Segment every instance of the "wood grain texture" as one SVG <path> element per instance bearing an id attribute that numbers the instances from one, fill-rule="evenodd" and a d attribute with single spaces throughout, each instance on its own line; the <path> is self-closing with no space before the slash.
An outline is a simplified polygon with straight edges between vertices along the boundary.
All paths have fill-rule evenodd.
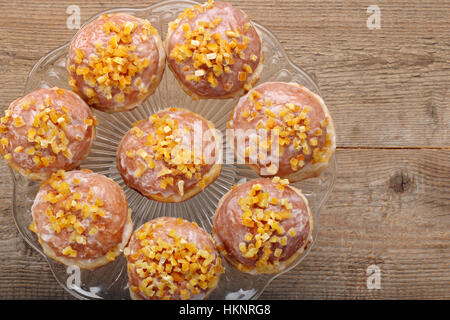
<path id="1" fill-rule="evenodd" d="M 421 299 L 450 297 L 450 275 L 449 271 L 450 253 L 449 247 L 450 231 L 450 151 L 432 150 L 384 150 L 338 150 L 337 157 L 339 172 L 335 189 L 325 210 L 320 218 L 318 240 L 310 254 L 302 263 L 291 272 L 274 281 L 262 298 L 277 298 L 281 299 L 285 296 L 295 299 L 339 298 L 346 299 L 374 298 L 387 299 L 400 298 Z M 381 268 L 381 290 L 366 290 L 366 268 L 374 263 Z"/>
<path id="2" fill-rule="evenodd" d="M 312 251 L 298 267 L 275 280 L 262 295 L 261 299 L 363 299 L 450 298 L 450 233 L 450 116 L 449 99 L 450 77 L 450 2 L 441 0 L 423 1 L 297 1 L 291 0 L 237 1 L 231 2 L 248 13 L 253 19 L 270 29 L 279 39 L 294 63 L 306 70 L 317 82 L 333 116 L 338 134 L 338 177 L 335 189 L 320 219 L 318 239 Z M 75 4 L 81 8 L 82 23 L 99 11 L 114 7 L 137 7 L 150 5 L 156 1 L 62 1 L 0 0 L 0 109 L 5 110 L 10 102 L 22 94 L 28 72 L 43 55 L 71 39 L 75 31 L 66 28 L 66 7 Z M 0 160 L 0 299 L 67 299 L 72 298 L 55 281 L 44 259 L 25 244 L 16 230 L 11 213 L 12 183 L 7 165 Z M 366 267 L 376 263 L 381 269 L 381 290 L 368 290 L 366 286 Z M 367 7 L 374 4 L 381 8 L 381 30 L 370 30 L 366 27 Z"/>

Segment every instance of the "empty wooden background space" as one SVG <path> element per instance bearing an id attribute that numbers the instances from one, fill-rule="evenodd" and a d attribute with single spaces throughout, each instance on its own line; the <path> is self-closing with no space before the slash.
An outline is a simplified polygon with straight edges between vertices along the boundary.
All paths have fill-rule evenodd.
<path id="1" fill-rule="evenodd" d="M 338 136 L 338 175 L 335 189 L 320 218 L 318 239 L 313 249 L 303 262 L 292 271 L 276 279 L 262 295 L 262 299 L 405 299 L 450 298 L 450 129 L 449 91 L 450 87 L 450 2 L 442 0 L 418 1 L 351 1 L 267 0 L 263 1 L 231 0 L 233 4 L 247 12 L 251 18 L 269 28 L 279 39 L 294 63 L 306 70 L 317 82 L 334 119 Z M 82 23 L 97 12 L 114 7 L 131 7 L 148 6 L 155 1 L 70 0 L 56 1 L 0 0 L 0 110 L 6 109 L 11 101 L 23 94 L 25 80 L 33 65 L 46 53 L 70 40 L 75 31 L 66 27 L 68 5 L 79 5 Z M 44 259 L 22 240 L 15 227 L 11 209 L 12 183 L 5 161 L 0 161 L 0 299 L 65 299 L 72 298 L 55 281 Z M 366 285 L 366 268 L 374 264 L 381 268 L 381 290 L 369 290 Z M 369 30 L 366 24 L 369 15 L 366 9 L 371 5 L 378 5 L 381 11 L 381 29 Z"/>

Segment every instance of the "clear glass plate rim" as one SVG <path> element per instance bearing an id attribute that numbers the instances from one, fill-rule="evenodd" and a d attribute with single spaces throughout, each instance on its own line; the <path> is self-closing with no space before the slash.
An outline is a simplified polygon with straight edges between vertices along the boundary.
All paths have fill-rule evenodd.
<path id="1" fill-rule="evenodd" d="M 277 48 L 281 54 L 283 63 L 279 66 L 290 70 L 300 74 L 310 82 L 314 87 L 308 89 L 311 89 L 320 95 L 320 89 L 316 83 L 309 74 L 294 63 L 287 54 L 283 46 L 271 31 L 257 22 L 254 22 L 257 28 L 263 30 L 265 34 L 269 36 L 272 42 L 276 44 Z M 198 4 L 198 2 L 190 0 L 168 0 L 170 1 L 160 2 L 147 7 L 129 8 L 124 7 L 105 10 L 98 13 L 89 18 L 83 25 L 83 26 L 102 14 L 122 11 L 133 12 L 139 12 L 148 11 L 171 4 L 182 3 L 192 5 Z M 25 86 L 25 92 L 29 85 L 29 81 L 38 70 L 47 60 L 52 58 L 60 52 L 67 49 L 70 44 L 70 41 L 52 50 L 41 58 L 32 68 L 27 78 Z M 316 228 L 316 235 L 307 251 L 298 262 L 294 264 L 282 272 L 274 275 L 267 275 L 266 284 L 251 299 L 257 299 L 271 283 L 274 279 L 296 267 L 307 255 L 314 245 L 316 240 L 318 229 L 318 220 L 315 224 Z M 325 204 L 334 188 L 337 172 L 337 163 L 335 154 L 330 162 L 330 166 L 333 166 L 333 173 L 329 187 L 318 205 L 317 214 L 317 219 L 320 218 L 320 214 L 323 209 L 323 205 Z M 17 220 L 16 206 L 13 204 L 13 216 L 16 227 L 22 237 L 31 247 L 42 255 L 50 266 L 51 262 L 41 249 L 30 239 L 24 233 Z M 50 267 L 51 272 L 58 283 L 69 293 L 73 296 L 79 299 L 88 299 L 67 287 L 56 275 L 54 270 Z M 10 168 L 11 176 L 12 174 L 14 184 L 13 203 L 16 203 L 16 188 L 19 178 L 16 172 Z"/>

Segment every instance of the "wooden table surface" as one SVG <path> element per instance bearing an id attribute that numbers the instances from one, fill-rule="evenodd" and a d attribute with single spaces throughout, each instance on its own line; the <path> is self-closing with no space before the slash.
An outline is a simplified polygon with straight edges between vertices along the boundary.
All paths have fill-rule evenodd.
<path id="1" fill-rule="evenodd" d="M 232 0 L 231 2 L 248 13 L 251 18 L 269 28 L 279 39 L 294 62 L 306 70 L 316 81 L 335 121 L 338 145 L 337 155 L 338 171 L 336 186 L 320 218 L 318 239 L 313 249 L 303 262 L 290 272 L 277 278 L 262 295 L 262 299 L 450 299 L 450 247 L 450 107 L 449 103 L 450 75 L 450 2 L 445 0 L 377 1 L 342 1 L 274 0 L 268 1 Z M 71 39 L 75 31 L 67 28 L 67 6 L 79 5 L 82 23 L 99 11 L 122 6 L 146 6 L 155 1 L 65 1 L 0 0 L 0 109 L 5 110 L 11 101 L 22 95 L 27 74 L 41 56 Z M 67 299 L 71 297 L 54 279 L 44 259 L 24 242 L 16 229 L 12 216 L 12 181 L 5 162 L 0 160 L 0 299 Z M 367 289 L 367 268 L 372 265 L 379 266 L 381 281 L 381 289 Z M 367 21 L 373 13 L 366 10 L 373 5 L 378 5 L 381 19 L 379 29 L 368 28 Z"/>

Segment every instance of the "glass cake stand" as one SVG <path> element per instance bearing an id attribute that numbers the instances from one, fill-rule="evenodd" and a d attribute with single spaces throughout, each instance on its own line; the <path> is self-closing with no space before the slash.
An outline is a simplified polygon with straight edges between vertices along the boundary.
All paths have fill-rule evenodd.
<path id="1" fill-rule="evenodd" d="M 219 200 L 234 185 L 257 177 L 253 170 L 244 165 L 232 163 L 223 165 L 221 173 L 217 180 L 198 195 L 184 202 L 176 204 L 164 203 L 149 200 L 125 185 L 116 168 L 115 159 L 117 146 L 124 135 L 131 127 L 133 122 L 148 117 L 159 110 L 172 106 L 182 107 L 194 111 L 214 123 L 215 127 L 225 133 L 227 121 L 237 99 L 221 100 L 206 100 L 194 101 L 184 93 L 167 67 L 157 91 L 147 100 L 132 111 L 122 113 L 110 114 L 94 111 L 98 119 L 97 136 L 89 156 L 81 166 L 106 176 L 119 183 L 125 191 L 130 207 L 135 228 L 152 219 L 161 216 L 181 217 L 195 222 L 210 233 L 212 228 L 212 218 Z M 45 256 L 35 234 L 28 229 L 31 219 L 30 210 L 39 187 L 39 183 L 28 180 L 11 170 L 14 182 L 13 205 L 13 214 L 18 229 L 26 242 L 45 257 L 57 281 L 72 295 L 81 299 L 130 299 L 127 281 L 126 261 L 123 255 L 107 265 L 93 271 L 86 271 L 73 267 L 63 265 Z M 300 83 L 314 92 L 320 94 L 318 86 L 314 82 L 303 70 L 291 62 L 280 43 L 272 33 L 261 25 L 255 23 L 256 27 L 263 39 L 264 69 L 259 83 L 270 81 L 279 81 Z M 225 271 L 216 290 L 210 295 L 209 299 L 257 299 L 271 281 L 280 275 L 249 275 L 232 268 L 224 259 Z M 25 93 L 43 87 L 60 87 L 69 89 L 65 64 L 68 53 L 69 42 L 44 56 L 34 67 L 27 78 Z M 181 12 L 198 3 L 188 0 L 167 1 L 144 8 L 120 8 L 102 12 L 93 17 L 89 21 L 104 13 L 123 12 L 147 19 L 157 28 L 162 38 L 166 35 L 168 23 L 174 20 Z M 317 234 L 320 213 L 334 185 L 336 174 L 336 161 L 334 156 L 327 169 L 319 177 L 292 184 L 303 191 L 309 202 L 314 221 L 313 244 Z M 287 272 L 300 263 L 312 246 L 311 244 L 302 256 L 284 272 Z M 224 159 L 229 158 L 232 152 L 224 147 Z"/>

